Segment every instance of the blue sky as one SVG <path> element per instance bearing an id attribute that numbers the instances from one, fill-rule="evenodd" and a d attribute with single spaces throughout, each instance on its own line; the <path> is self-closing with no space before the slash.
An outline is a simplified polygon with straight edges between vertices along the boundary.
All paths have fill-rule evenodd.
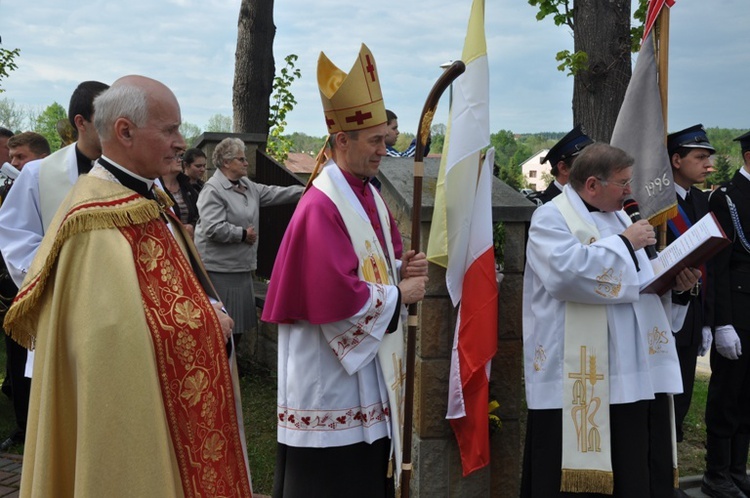
<path id="1" fill-rule="evenodd" d="M 141 73 L 164 82 L 175 92 L 182 108 L 183 120 L 203 127 L 213 114 L 231 115 L 232 87 L 239 0 L 129 0 L 121 3 L 102 0 L 34 0 L 32 9 L 27 2 L 0 0 L 0 33 L 4 48 L 21 48 L 19 68 L 3 81 L 4 96 L 23 106 L 42 108 L 56 100 L 66 108 L 71 93 L 80 80 L 95 79 L 109 83 L 124 74 Z M 415 131 L 419 113 L 429 90 L 440 73 L 440 64 L 460 57 L 471 0 L 381 0 L 377 3 L 352 0 L 275 0 L 276 39 L 273 46 L 278 70 L 286 54 L 298 54 L 302 78 L 291 86 L 299 104 L 289 116 L 287 130 L 319 135 L 325 133 L 315 74 L 317 58 L 321 50 L 346 72 L 351 67 L 361 42 L 367 43 L 377 59 L 386 106 L 398 114 L 402 131 Z M 669 130 L 676 130 L 700 122 L 707 126 L 750 128 L 746 91 L 750 77 L 750 52 L 747 44 L 750 7 L 747 0 L 678 0 L 672 11 L 669 89 Z M 555 52 L 572 48 L 573 40 L 569 29 L 555 26 L 551 20 L 535 21 L 536 9 L 523 0 L 487 0 L 486 27 L 491 84 L 491 130 L 509 129 L 515 132 L 566 131 L 572 127 L 572 79 L 556 70 Z M 447 99 L 442 102 L 434 123 L 447 122 Z"/>

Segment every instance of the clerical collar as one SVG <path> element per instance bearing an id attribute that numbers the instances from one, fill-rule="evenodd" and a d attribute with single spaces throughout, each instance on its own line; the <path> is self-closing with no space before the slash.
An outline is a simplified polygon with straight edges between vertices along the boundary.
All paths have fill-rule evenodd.
<path id="1" fill-rule="evenodd" d="M 76 155 L 77 162 L 77 166 L 78 176 L 89 173 L 93 166 L 94 162 L 82 153 L 76 143 L 74 147 Z"/>
<path id="2" fill-rule="evenodd" d="M 125 168 L 103 155 L 99 158 L 98 162 L 113 175 L 124 186 L 140 194 L 145 197 L 152 198 L 151 191 L 154 181 L 140 176 Z"/>
<path id="3" fill-rule="evenodd" d="M 581 199 L 581 200 L 588 211 L 589 212 L 603 212 L 600 209 L 593 206 L 588 203 L 582 198 Z"/>

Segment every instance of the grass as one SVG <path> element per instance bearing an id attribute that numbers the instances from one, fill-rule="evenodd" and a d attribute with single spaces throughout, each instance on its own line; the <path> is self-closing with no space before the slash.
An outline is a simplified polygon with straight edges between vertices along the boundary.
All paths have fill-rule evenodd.
<path id="1" fill-rule="evenodd" d="M 704 417 L 708 386 L 709 375 L 704 373 L 697 373 L 694 385 L 693 396 L 688 414 L 683 422 L 683 442 L 677 444 L 680 476 L 701 475 L 705 468 L 705 451 L 706 429 Z"/>
<path id="2" fill-rule="evenodd" d="M 275 374 L 253 365 L 241 379 L 241 390 L 245 431 L 247 442 L 249 463 L 251 471 L 254 492 L 260 494 L 271 495 L 275 465 L 276 449 L 276 407 L 277 403 L 276 392 L 277 380 Z"/>

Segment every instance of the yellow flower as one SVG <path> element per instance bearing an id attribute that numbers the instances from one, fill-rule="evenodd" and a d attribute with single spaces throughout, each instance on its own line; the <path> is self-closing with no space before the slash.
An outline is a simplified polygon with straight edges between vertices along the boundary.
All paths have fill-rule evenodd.
<path id="1" fill-rule="evenodd" d="M 146 265 L 148 271 L 152 271 L 157 265 L 157 261 L 163 256 L 163 248 L 152 239 L 148 239 L 140 244 L 141 253 L 139 257 L 140 262 Z"/>
<path id="2" fill-rule="evenodd" d="M 189 406 L 195 406 L 201 399 L 202 394 L 208 387 L 208 380 L 204 371 L 199 370 L 194 374 L 186 379 L 183 392 L 180 396 L 188 401 Z"/>
<path id="3" fill-rule="evenodd" d="M 218 461 L 222 456 L 225 444 L 224 440 L 217 433 L 213 433 L 204 441 L 202 457 L 206 460 Z"/>
<path id="4" fill-rule="evenodd" d="M 175 320 L 180 325 L 186 325 L 192 329 L 196 329 L 202 325 L 202 323 L 199 319 L 201 315 L 201 310 L 195 307 L 191 301 L 186 300 L 181 303 L 177 303 L 175 306 Z"/>

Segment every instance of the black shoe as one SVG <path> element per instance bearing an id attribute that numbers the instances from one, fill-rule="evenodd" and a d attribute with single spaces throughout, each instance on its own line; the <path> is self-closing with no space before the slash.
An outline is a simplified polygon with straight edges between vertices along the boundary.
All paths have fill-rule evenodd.
<path id="1" fill-rule="evenodd" d="M 743 475 L 737 476 L 733 474 L 731 476 L 733 482 L 736 486 L 738 488 L 746 495 L 750 494 L 750 477 L 746 475 L 742 476 Z"/>
<path id="2" fill-rule="evenodd" d="M 13 446 L 24 443 L 25 437 L 24 431 L 18 429 L 0 444 L 0 452 L 6 452 Z"/>
<path id="3" fill-rule="evenodd" d="M 701 485 L 701 491 L 709 497 L 718 498 L 748 498 L 734 483 L 731 478 L 723 474 L 713 472 L 709 473 L 708 472 L 704 474 Z"/>

